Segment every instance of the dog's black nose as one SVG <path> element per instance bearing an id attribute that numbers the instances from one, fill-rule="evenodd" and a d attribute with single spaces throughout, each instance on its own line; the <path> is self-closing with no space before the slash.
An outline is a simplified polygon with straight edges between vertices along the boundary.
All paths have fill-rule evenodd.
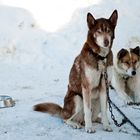
<path id="1" fill-rule="evenodd" d="M 133 76 L 136 75 L 136 71 L 132 71 L 132 74 Z"/>
<path id="2" fill-rule="evenodd" d="M 107 39 L 105 39 L 104 42 L 105 47 L 107 47 L 109 44 L 109 40 Z"/>

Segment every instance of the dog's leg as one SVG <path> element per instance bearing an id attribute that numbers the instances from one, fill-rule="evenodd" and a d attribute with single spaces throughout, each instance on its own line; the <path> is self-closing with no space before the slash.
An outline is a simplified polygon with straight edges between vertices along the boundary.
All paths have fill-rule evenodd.
<path id="1" fill-rule="evenodd" d="M 121 77 L 116 70 L 115 71 L 115 67 L 113 70 L 113 74 L 112 83 L 119 97 L 123 100 L 125 104 L 128 104 L 134 101 L 131 99 L 131 97 L 129 97 L 125 91 L 125 83 L 123 77 L 122 79 L 122 75 Z"/>
<path id="2" fill-rule="evenodd" d="M 101 111 L 100 102 L 100 100 L 98 99 L 94 99 L 92 102 L 92 111 L 93 109 L 92 114 L 92 122 L 101 123 L 101 118 L 99 117 L 98 116 Z"/>
<path id="3" fill-rule="evenodd" d="M 94 127 L 92 125 L 92 115 L 91 100 L 91 96 L 90 98 L 91 94 L 90 96 L 91 92 L 92 91 L 87 90 L 89 89 L 82 88 L 83 96 L 84 109 L 85 117 L 84 115 L 85 123 L 85 128 L 86 132 L 90 133 L 94 133 L 95 131 Z"/>
<path id="4" fill-rule="evenodd" d="M 112 130 L 112 128 L 110 127 L 107 115 L 107 102 L 106 87 L 104 78 L 102 78 L 101 81 L 100 97 L 101 111 L 102 121 L 104 130 L 107 131 L 111 132 Z"/>
<path id="5" fill-rule="evenodd" d="M 140 97 L 139 96 L 135 96 L 134 99 L 135 104 L 136 103 L 140 103 Z"/>
<path id="6" fill-rule="evenodd" d="M 81 123 L 83 123 L 83 115 L 84 117 L 83 110 L 83 102 L 80 96 L 78 96 L 78 95 L 74 97 L 75 110 L 74 108 L 75 112 L 69 119 L 65 120 L 65 123 L 70 126 L 74 128 L 81 129 L 79 128 L 83 128 L 82 127 Z"/>
<path id="7" fill-rule="evenodd" d="M 127 95 L 123 90 L 122 88 L 122 91 L 118 90 L 117 91 L 117 92 L 121 99 L 122 98 L 124 100 L 125 104 L 129 104 L 133 102 L 133 101 L 130 96 Z"/>
<path id="8" fill-rule="evenodd" d="M 135 93 L 134 97 L 135 103 L 140 103 L 140 93 L 136 92 Z"/>
<path id="9" fill-rule="evenodd" d="M 77 112 L 77 114 L 74 118 L 73 120 L 76 122 L 80 123 L 81 124 L 85 123 L 84 122 L 84 118 L 83 105 L 83 99 L 78 95 L 76 96 L 75 97 L 75 112 Z"/>

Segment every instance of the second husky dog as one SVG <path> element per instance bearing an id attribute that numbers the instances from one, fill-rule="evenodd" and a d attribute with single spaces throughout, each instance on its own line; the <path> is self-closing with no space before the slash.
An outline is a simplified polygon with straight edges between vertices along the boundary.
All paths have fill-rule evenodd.
<path id="1" fill-rule="evenodd" d="M 114 70 L 113 75 L 115 77 L 111 79 L 113 79 L 112 84 L 116 91 L 123 99 L 127 104 L 131 104 L 132 102 L 136 103 L 140 103 L 140 68 L 140 47 L 138 46 L 134 48 L 130 48 L 130 50 L 126 49 L 122 49 L 118 52 L 114 62 Z"/>

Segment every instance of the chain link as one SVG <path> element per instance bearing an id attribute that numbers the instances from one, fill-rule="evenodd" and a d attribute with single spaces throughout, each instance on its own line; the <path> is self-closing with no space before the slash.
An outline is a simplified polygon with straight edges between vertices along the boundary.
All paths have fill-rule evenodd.
<path id="1" fill-rule="evenodd" d="M 106 87 L 107 99 L 109 106 L 109 110 L 111 114 L 111 117 L 114 122 L 114 123 L 117 127 L 121 127 L 123 125 L 128 122 L 131 126 L 133 126 L 134 129 L 139 133 L 140 133 L 140 129 L 135 126 L 134 123 L 132 123 L 120 109 L 114 104 L 110 98 L 109 93 L 109 89 L 108 78 L 107 71 L 105 71 L 104 74 L 105 81 Z M 120 122 L 119 124 L 115 117 L 113 113 L 112 104 L 116 109 L 123 117 L 121 124 Z"/>

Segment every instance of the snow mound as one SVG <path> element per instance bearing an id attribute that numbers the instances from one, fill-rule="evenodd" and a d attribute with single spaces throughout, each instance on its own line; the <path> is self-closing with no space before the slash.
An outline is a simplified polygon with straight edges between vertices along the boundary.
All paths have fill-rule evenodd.
<path id="1" fill-rule="evenodd" d="M 69 23 L 54 33 L 49 33 L 39 28 L 31 13 L 23 9 L 4 6 L 0 6 L 0 80 L 0 94 L 5 94 L 13 97 L 16 102 L 16 107 L 5 109 L 1 109 L 0 126 L 0 139 L 3 140 L 3 139 L 7 140 L 11 139 L 15 140 L 20 138 L 22 140 L 44 140 L 49 139 L 56 140 L 63 139 L 74 140 L 79 139 L 83 140 L 87 139 L 98 140 L 113 140 L 117 139 L 122 140 L 126 139 L 135 140 L 140 138 L 129 124 L 125 125 L 120 128 L 115 127 L 110 117 L 111 125 L 114 131 L 111 133 L 103 132 L 101 124 L 94 124 L 98 131 L 94 134 L 87 134 L 84 129 L 78 130 L 73 129 L 67 126 L 60 120 L 49 116 L 49 115 L 38 113 L 32 111 L 32 106 L 37 103 L 42 102 L 54 102 L 63 105 L 63 99 L 66 92 L 68 81 L 68 77 L 71 66 L 76 55 L 79 54 L 84 42 L 85 42 L 87 33 L 87 27 L 86 18 L 87 12 L 91 12 L 95 18 L 104 17 L 109 18 L 114 9 L 118 9 L 119 18 L 116 30 L 116 37 L 114 41 L 113 48 L 114 54 L 118 50 L 125 47 L 139 45 L 140 41 L 140 26 L 137 24 L 140 23 L 140 13 L 139 11 L 140 7 L 139 0 L 132 1 L 130 0 L 106 0 L 86 8 L 76 10 L 73 15 Z M 140 128 L 139 107 L 129 107 L 124 105 L 113 91 L 110 91 L 111 97 L 124 113 Z M 119 121 L 121 120 L 121 116 L 115 111 L 115 115 Z M 110 116 L 109 111 L 107 116 Z"/>

